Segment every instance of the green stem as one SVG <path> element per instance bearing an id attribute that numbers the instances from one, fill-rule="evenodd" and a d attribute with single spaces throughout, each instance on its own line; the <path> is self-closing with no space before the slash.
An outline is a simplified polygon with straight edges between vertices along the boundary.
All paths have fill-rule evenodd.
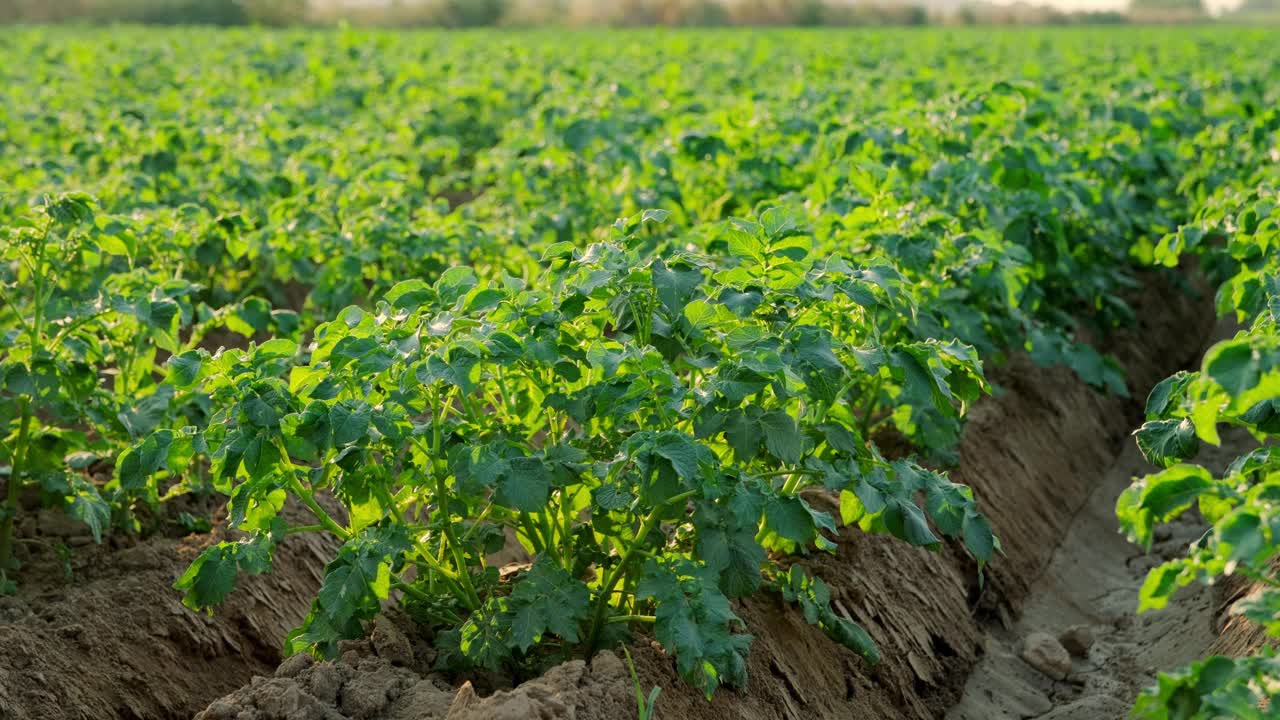
<path id="1" fill-rule="evenodd" d="M 286 535 L 291 535 L 309 532 L 318 532 L 328 530 L 323 524 L 311 524 L 313 525 L 294 526 L 287 529 Z"/>
<path id="2" fill-rule="evenodd" d="M 545 541 L 537 527 L 533 522 L 531 516 L 526 512 L 521 512 L 519 518 L 520 525 L 531 544 L 535 553 L 539 554 L 547 552 Z"/>
<path id="3" fill-rule="evenodd" d="M 297 470 L 291 463 L 287 449 L 281 437 L 275 436 L 274 442 L 283 459 L 289 466 L 286 470 L 286 479 L 290 489 L 308 508 L 319 521 L 322 527 L 345 542 L 351 539 L 351 533 L 336 522 L 314 498 L 314 492 L 303 484 L 299 478 Z M 324 471 L 326 478 L 330 473 L 333 465 L 331 463 Z"/>
<path id="4" fill-rule="evenodd" d="M 868 404 L 865 409 L 861 424 L 861 434 L 864 440 L 867 438 L 871 425 L 871 418 L 877 404 L 879 393 L 882 387 L 883 379 L 883 375 L 878 375 L 869 398 Z"/>
<path id="5" fill-rule="evenodd" d="M 487 518 L 495 505 L 491 500 L 485 507 L 462 536 L 462 541 L 467 542 L 475 532 Z"/>
<path id="6" fill-rule="evenodd" d="M 556 540 L 555 531 L 549 517 L 549 513 L 541 513 L 538 515 L 546 547 L 552 558 L 557 564 L 563 566 L 562 558 Z"/>
<path id="7" fill-rule="evenodd" d="M 656 617 L 649 615 L 620 615 L 610 617 L 606 620 L 606 624 L 632 623 L 633 622 L 637 623 L 652 624 L 656 623 Z"/>
<path id="8" fill-rule="evenodd" d="M 429 612 L 439 614 L 446 620 L 452 623 L 459 624 L 463 622 L 462 618 L 448 609 L 443 607 L 435 607 L 430 596 L 398 577 L 393 577 L 391 580 L 392 587 L 399 590 L 405 594 L 429 606 Z"/>
<path id="9" fill-rule="evenodd" d="M 345 542 L 351 539 L 351 533 L 336 522 L 318 503 L 314 497 L 314 493 L 303 485 L 294 472 L 289 472 L 288 480 L 290 488 L 320 521 L 322 527 Z"/>
<path id="10" fill-rule="evenodd" d="M 570 505 L 569 499 L 563 490 L 561 492 L 561 513 L 563 526 L 562 531 L 564 543 L 563 556 L 563 567 L 572 573 L 573 567 L 573 563 L 574 545 L 572 539 L 572 509 Z"/>
<path id="11" fill-rule="evenodd" d="M 44 257 L 48 239 L 53 223 L 52 217 L 49 219 L 39 243 L 33 269 L 35 285 L 33 299 L 34 299 L 33 320 L 29 328 L 30 350 L 33 357 L 37 348 L 41 346 L 40 340 L 45 302 L 43 297 L 45 288 Z"/>
<path id="12" fill-rule="evenodd" d="M 436 502 L 438 510 L 446 514 L 443 520 L 442 528 L 445 538 L 442 544 L 447 544 L 449 551 L 453 558 L 456 569 L 456 580 L 463 588 L 469 609 L 474 610 L 480 607 L 481 603 L 478 594 L 471 581 L 461 545 L 453 532 L 451 519 L 449 515 L 449 496 L 442 472 L 436 472 L 436 479 L 437 495 Z"/>
<path id="13" fill-rule="evenodd" d="M 781 495 L 788 496 L 795 494 L 801 480 L 805 475 L 805 473 L 792 473 L 785 482 L 781 490 Z"/>
<path id="14" fill-rule="evenodd" d="M 778 477 L 801 475 L 821 475 L 820 471 L 804 468 L 795 468 L 791 469 L 783 469 L 756 474 L 758 478 L 767 479 Z"/>
<path id="15" fill-rule="evenodd" d="M 4 521 L 0 525 L 0 570 L 7 569 L 11 563 L 13 547 L 13 533 L 18 507 L 21 485 L 21 477 L 23 472 L 29 439 L 29 432 L 32 415 L 29 398 L 24 397 L 20 400 L 21 406 L 21 417 L 18 436 L 11 461 L 10 473 L 6 486 Z"/>
<path id="16" fill-rule="evenodd" d="M 614 589 L 624 576 L 627 568 L 644 541 L 660 521 L 662 512 L 667 506 L 681 502 L 697 495 L 698 491 L 688 491 L 672 497 L 654 507 L 643 521 L 633 542 L 627 548 L 619 562 L 611 570 L 602 584 L 588 640 L 588 657 L 594 655 L 602 628 L 605 623 L 610 598 Z"/>

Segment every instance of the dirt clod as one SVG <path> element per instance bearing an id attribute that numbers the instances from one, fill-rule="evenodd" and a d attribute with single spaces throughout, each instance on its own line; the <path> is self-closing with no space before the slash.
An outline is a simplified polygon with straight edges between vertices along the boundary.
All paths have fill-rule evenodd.
<path id="1" fill-rule="evenodd" d="M 1070 654 L 1057 639 L 1047 633 L 1035 632 L 1027 636 L 1024 642 L 1022 657 L 1026 662 L 1047 676 L 1057 680 L 1065 679 L 1072 669 Z"/>
<path id="2" fill-rule="evenodd" d="M 1091 628 L 1087 625 L 1080 625 L 1073 625 L 1059 635 L 1058 639 L 1061 644 L 1074 658 L 1087 658 L 1089 650 L 1095 641 Z"/>
<path id="3" fill-rule="evenodd" d="M 378 657 L 382 658 L 394 665 L 409 666 L 414 664 L 414 652 L 411 644 L 404 632 L 385 616 L 380 616 L 374 622 L 370 640 L 372 646 Z"/>
<path id="4" fill-rule="evenodd" d="M 288 658 L 276 669 L 275 676 L 278 677 L 290 678 L 295 677 L 304 670 L 310 667 L 314 664 L 314 659 L 311 655 L 303 653 L 299 653 Z"/>

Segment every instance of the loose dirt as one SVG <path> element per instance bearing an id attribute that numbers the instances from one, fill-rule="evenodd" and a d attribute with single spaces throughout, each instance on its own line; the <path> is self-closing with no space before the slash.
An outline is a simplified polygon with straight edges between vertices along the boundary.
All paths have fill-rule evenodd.
<path id="1" fill-rule="evenodd" d="M 323 565 L 334 549 L 318 536 L 294 535 L 277 550 L 274 573 L 245 579 L 214 617 L 184 608 L 171 584 L 205 547 L 226 537 L 223 532 L 177 538 L 156 536 L 141 540 L 122 535 L 97 546 L 81 535 L 83 528 L 54 513 L 41 513 L 31 518 L 24 531 L 24 570 L 17 596 L 0 598 L 0 717 L 4 720 L 117 720 L 189 718 L 216 696 L 235 689 L 257 674 L 270 673 L 279 661 L 282 638 L 303 618 L 319 585 Z"/>
<path id="2" fill-rule="evenodd" d="M 947 720 L 1122 720 L 1139 692 L 1154 683 L 1156 672 L 1173 670 L 1207 654 L 1219 638 L 1220 593 L 1210 586 L 1196 584 L 1184 589 L 1166 609 L 1137 615 L 1138 592 L 1149 570 L 1164 561 L 1185 554 L 1188 545 L 1204 532 L 1202 520 L 1191 514 L 1160 530 L 1149 555 L 1120 535 L 1114 512 L 1116 499 L 1134 477 L 1152 471 L 1135 446 L 1127 446 L 1079 514 L 1044 574 L 1038 579 L 1017 622 L 993 623 L 984 642 L 986 654 L 969 679 L 962 699 L 946 716 Z M 1216 470 L 1257 444 L 1246 432 L 1227 435 L 1222 448 L 1207 448 L 1198 459 Z M 1046 637 L 1058 646 L 1066 660 L 1064 678 L 1040 655 L 1040 640 Z"/>
<path id="3" fill-rule="evenodd" d="M 984 656 L 968 678 L 961 700 L 945 714 L 947 720 L 1124 720 L 1138 693 L 1154 684 L 1157 672 L 1170 671 L 1213 653 L 1241 654 L 1253 651 L 1263 639 L 1259 632 L 1228 613 L 1231 604 L 1251 590 L 1248 584 L 1229 580 L 1215 587 L 1196 583 L 1180 591 L 1165 609 L 1137 614 L 1139 592 L 1149 570 L 1166 561 L 1186 554 L 1188 546 L 1203 534 L 1207 526 L 1194 511 L 1159 529 L 1150 553 L 1129 542 L 1121 532 L 1114 512 L 1117 499 L 1134 478 L 1155 471 L 1130 438 L 1107 470 L 1101 473 L 1087 503 L 1079 510 L 1044 572 L 1034 582 L 1016 622 L 1005 612 L 991 619 L 983 642 Z M 1219 473 L 1235 458 L 1259 445 L 1245 430 L 1227 429 L 1221 447 L 1203 445 L 1195 461 Z M 1229 322 L 1220 322 L 1205 344 L 1232 336 L 1236 328 Z"/>

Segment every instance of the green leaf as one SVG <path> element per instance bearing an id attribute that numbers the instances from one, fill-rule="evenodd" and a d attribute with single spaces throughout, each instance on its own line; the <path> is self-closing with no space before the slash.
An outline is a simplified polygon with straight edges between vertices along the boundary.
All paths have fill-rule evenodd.
<path id="1" fill-rule="evenodd" d="M 746 659 L 752 637 L 748 635 L 732 633 L 732 629 L 743 624 L 732 611 L 728 600 L 717 586 L 716 574 L 704 566 L 683 559 L 651 560 L 647 561 L 635 595 L 639 600 L 652 599 L 656 604 L 655 634 L 662 645 L 674 654 L 679 672 L 693 686 L 703 690 L 709 699 L 717 686 L 724 684 L 743 686 L 746 681 Z"/>
<path id="2" fill-rule="evenodd" d="M 996 545 L 996 540 L 989 522 L 985 516 L 971 513 L 965 516 L 962 532 L 965 546 L 978 562 L 984 565 L 990 562 L 993 556 Z"/>
<path id="3" fill-rule="evenodd" d="M 122 487 L 131 490 L 139 489 L 145 486 L 148 478 L 165 466 L 174 437 L 173 431 L 161 430 L 153 433 L 136 445 L 122 453 L 117 459 L 116 470 Z"/>
<path id="4" fill-rule="evenodd" d="M 1179 464 L 1144 478 L 1124 491 L 1117 502 L 1116 514 L 1121 526 L 1135 542 L 1150 548 L 1154 523 L 1167 521 L 1187 510 L 1198 497 L 1214 488 L 1213 476 L 1205 469 L 1196 465 Z"/>
<path id="5" fill-rule="evenodd" d="M 803 544 L 813 541 L 817 535 L 817 529 L 813 513 L 803 499 L 797 496 L 773 496 L 766 499 L 764 509 L 768 527 L 783 537 L 794 542 Z"/>
<path id="6" fill-rule="evenodd" d="M 705 301 L 699 300 L 695 300 L 684 307 L 683 313 L 685 317 L 694 328 L 702 329 L 712 324 L 716 316 L 715 308 Z"/>
<path id="7" fill-rule="evenodd" d="M 786 413 L 781 411 L 771 411 L 761 415 L 759 420 L 764 437 L 765 445 L 769 452 L 782 461 L 789 464 L 796 464 L 800 462 L 804 448 L 804 439 L 794 419 Z"/>
<path id="8" fill-rule="evenodd" d="M 729 499 L 720 501 L 700 500 L 696 505 L 693 521 L 697 530 L 696 555 L 711 571 L 719 573 L 720 586 L 728 597 L 743 597 L 755 592 L 762 582 L 761 566 L 767 561 L 766 551 L 755 539 L 759 514 L 758 502 L 745 491 L 740 491 Z"/>
<path id="9" fill-rule="evenodd" d="M 234 543 L 221 542 L 208 548 L 202 552 L 175 584 L 175 589 L 184 591 L 183 604 L 192 609 L 208 609 L 222 602 L 234 587 L 238 569 Z"/>
<path id="10" fill-rule="evenodd" d="M 798 563 L 792 566 L 778 585 L 785 601 L 799 604 L 807 622 L 820 628 L 831 638 L 853 651 L 873 665 L 879 662 L 880 654 L 873 640 L 865 630 L 850 619 L 836 614 L 831 606 L 830 590 L 821 579 L 809 576 Z"/>
<path id="11" fill-rule="evenodd" d="M 481 608 L 471 614 L 459 629 L 460 633 L 460 649 L 464 656 L 475 666 L 494 672 L 499 672 L 504 662 L 510 657 L 512 644 L 510 618 L 506 611 L 504 602 L 501 598 L 490 597 Z"/>
<path id="12" fill-rule="evenodd" d="M 686 480 L 695 480 L 701 476 L 700 467 L 700 458 L 703 453 L 697 442 L 685 434 L 677 432 L 663 433 L 656 439 L 653 449 L 654 453 L 668 460 L 679 477 Z"/>
<path id="13" fill-rule="evenodd" d="M 1217 524 L 1214 529 L 1216 539 L 1220 547 L 1219 552 L 1225 551 L 1225 556 L 1228 561 L 1227 573 L 1232 573 L 1236 565 L 1241 564 L 1264 573 L 1268 571 L 1264 562 L 1276 551 L 1264 531 L 1264 523 L 1258 515 L 1245 509 L 1232 514 Z"/>
<path id="14" fill-rule="evenodd" d="M 260 362 L 276 359 L 291 358 L 298 353 L 298 344 L 292 340 L 285 338 L 274 338 L 258 346 L 254 352 L 255 361 Z"/>
<path id="15" fill-rule="evenodd" d="M 356 401 L 345 401 L 334 404 L 329 411 L 330 423 L 332 430 L 332 441 L 335 446 L 340 447 L 356 443 L 363 439 L 366 435 L 370 426 L 372 409 L 367 403 Z"/>
<path id="16" fill-rule="evenodd" d="M 525 576 L 515 583 L 508 604 L 513 642 L 523 653 L 540 640 L 544 633 L 550 632 L 571 643 L 579 642 L 579 625 L 591 616 L 590 592 L 583 582 L 575 578 L 545 555 L 538 558 Z"/>
<path id="17" fill-rule="evenodd" d="M 1246 339 L 1221 342 L 1215 345 L 1206 352 L 1204 359 L 1204 373 L 1213 379 L 1233 398 L 1241 396 L 1259 384 L 1263 373 L 1272 369 L 1275 363 Z"/>
<path id="18" fill-rule="evenodd" d="M 1134 433 L 1141 452 L 1148 461 L 1160 467 L 1166 467 L 1193 458 L 1198 451 L 1200 442 L 1196 434 L 1195 427 L 1190 420 L 1185 418 L 1180 420 L 1174 419 L 1147 422 Z"/>
<path id="19" fill-rule="evenodd" d="M 415 309 L 428 302 L 433 294 L 433 291 L 427 283 L 420 279 L 412 279 L 399 282 L 390 289 L 385 296 L 385 300 L 394 307 L 400 309 Z"/>
<path id="20" fill-rule="evenodd" d="M 1161 419 L 1170 410 L 1175 400 L 1184 393 L 1192 378 L 1188 372 L 1180 372 L 1163 380 L 1152 389 L 1148 396 L 1145 409 L 1146 419 L 1151 420 Z"/>
<path id="21" fill-rule="evenodd" d="M 287 655 L 313 647 L 328 658 L 336 655 L 341 641 L 360 637 L 365 633 L 361 622 L 373 618 L 381 611 L 383 602 L 389 597 L 392 568 L 412 546 L 404 526 L 369 526 L 341 547 L 336 558 L 326 567 L 323 583 L 302 626 L 290 634 L 286 644 Z"/>
<path id="22" fill-rule="evenodd" d="M 71 486 L 72 494 L 68 497 L 69 501 L 67 509 L 69 515 L 79 520 L 88 526 L 96 542 L 101 543 L 103 532 L 110 525 L 111 515 L 111 506 L 104 500 L 95 486 L 81 478 L 77 476 L 72 479 Z"/>
<path id="23" fill-rule="evenodd" d="M 167 381 L 180 388 L 190 387 L 198 379 L 202 365 L 202 353 L 194 350 L 185 352 L 179 355 L 172 356 L 167 363 L 168 370 Z"/>
<path id="24" fill-rule="evenodd" d="M 892 534 L 916 546 L 935 548 L 940 544 L 939 538 L 933 533 L 923 512 L 911 499 L 894 498 L 889 501 L 883 517 L 886 525 Z"/>
<path id="25" fill-rule="evenodd" d="M 507 467 L 498 480 L 495 501 L 502 505 L 526 512 L 536 513 L 546 509 L 550 491 L 551 477 L 544 463 L 538 458 L 513 458 L 508 462 Z"/>

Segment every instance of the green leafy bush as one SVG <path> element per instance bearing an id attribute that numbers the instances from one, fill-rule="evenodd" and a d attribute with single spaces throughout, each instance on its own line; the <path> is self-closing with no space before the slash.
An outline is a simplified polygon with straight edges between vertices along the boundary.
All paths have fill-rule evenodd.
<path id="1" fill-rule="evenodd" d="M 157 433 L 121 459 L 122 480 L 149 469 L 183 474 L 193 446 L 207 447 L 216 485 L 230 497 L 231 520 L 251 537 L 210 547 L 178 582 L 191 607 L 209 607 L 227 596 L 238 571 L 263 572 L 279 539 L 293 532 L 326 531 L 344 542 L 305 623 L 289 639 L 288 648 L 334 655 L 397 589 L 416 615 L 441 626 L 444 665 L 499 670 L 541 652 L 593 651 L 626 636 L 628 624 L 650 624 L 689 682 L 706 690 L 744 682 L 749 639 L 728 601 L 774 586 L 831 636 L 873 662 L 879 654 L 865 631 L 833 611 L 823 582 L 777 565 L 768 552 L 832 551 L 839 521 L 936 549 L 945 535 L 962 540 L 982 566 L 998 546 L 968 489 L 912 462 L 885 460 L 866 439 L 874 424 L 898 415 L 906 428 L 918 417 L 954 418 L 986 385 L 974 350 L 957 343 L 893 341 L 868 321 L 879 313 L 908 312 L 902 280 L 884 266 L 860 267 L 841 257 L 815 257 L 811 238 L 791 213 L 769 208 L 755 221 L 733 220 L 720 226 L 724 255 L 648 248 L 644 225 L 661 222 L 665 213 L 647 212 L 615 226 L 615 238 L 582 248 L 552 245 L 543 254 L 544 273 L 536 286 L 512 277 L 484 285 L 470 268 L 453 267 L 432 284 L 410 279 L 395 286 L 371 313 L 352 306 L 317 328 L 308 347 L 277 339 L 239 351 L 185 353 L 170 361 L 171 382 L 199 386 L 215 403 L 211 423 L 194 438 Z M 511 532 L 534 560 L 511 581 L 485 559 L 502 548 Z M 311 509 L 316 524 L 290 528 L 278 513 L 289 496 Z M 805 497 L 810 488 L 840 495 L 841 519 L 816 508 Z M 315 497 L 322 490 L 338 497 L 345 512 L 329 513 Z"/>

